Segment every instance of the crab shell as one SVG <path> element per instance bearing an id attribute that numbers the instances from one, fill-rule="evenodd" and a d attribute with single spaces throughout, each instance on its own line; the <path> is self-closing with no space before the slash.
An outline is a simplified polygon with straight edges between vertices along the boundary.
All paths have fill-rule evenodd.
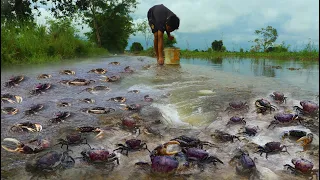
<path id="1" fill-rule="evenodd" d="M 98 68 L 97 69 L 93 69 L 87 72 L 90 73 L 88 72 L 93 72 L 99 74 L 104 74 L 108 71 L 106 69 Z"/>
<path id="2" fill-rule="evenodd" d="M 132 149 L 138 149 L 140 146 L 142 142 L 141 140 L 137 139 L 130 139 L 125 142 L 127 146 L 131 148 Z"/>
<path id="3" fill-rule="evenodd" d="M 303 101 L 301 101 L 300 104 L 303 108 L 303 111 L 310 113 L 312 113 L 319 109 L 319 107 L 315 102 L 307 100 Z"/>
<path id="4" fill-rule="evenodd" d="M 91 150 L 83 152 L 81 153 L 83 154 L 85 153 L 89 158 L 90 161 L 95 162 L 102 162 L 109 161 L 107 160 L 111 157 L 117 156 L 113 153 L 111 153 L 107 150 L 100 150 L 95 149 Z"/>
<path id="5" fill-rule="evenodd" d="M 246 102 L 238 101 L 233 101 L 235 102 L 231 102 L 230 101 L 229 106 L 235 109 L 241 109 L 247 107 L 247 103 Z"/>
<path id="6" fill-rule="evenodd" d="M 94 103 L 96 101 L 94 99 L 86 98 L 85 99 L 81 99 L 80 101 L 88 103 Z"/>
<path id="7" fill-rule="evenodd" d="M 255 171 L 256 166 L 254 160 L 247 154 L 242 154 L 240 157 L 238 165 L 236 166 L 236 170 L 238 173 L 245 174 L 251 173 L 254 169 Z"/>
<path id="8" fill-rule="evenodd" d="M 37 79 L 43 79 L 50 78 L 53 76 L 49 74 L 41 74 L 39 75 L 38 75 Z"/>
<path id="9" fill-rule="evenodd" d="M 63 74 L 70 75 L 74 75 L 75 73 L 75 71 L 69 70 L 62 70 L 58 73 Z"/>
<path id="10" fill-rule="evenodd" d="M 311 171 L 312 170 L 314 165 L 313 164 L 311 161 L 301 158 L 302 159 L 295 158 L 293 159 L 292 160 L 292 164 L 296 165 L 295 166 L 295 170 L 296 169 L 303 173 L 307 173 Z"/>
<path id="11" fill-rule="evenodd" d="M 120 65 L 120 63 L 118 62 L 111 62 L 108 64 L 116 65 Z"/>
<path id="12" fill-rule="evenodd" d="M 163 173 L 168 174 L 173 173 L 177 170 L 179 165 L 179 161 L 175 158 L 170 156 L 154 156 L 153 158 L 152 156 L 151 163 L 152 161 L 151 167 L 152 171 L 158 173 Z"/>

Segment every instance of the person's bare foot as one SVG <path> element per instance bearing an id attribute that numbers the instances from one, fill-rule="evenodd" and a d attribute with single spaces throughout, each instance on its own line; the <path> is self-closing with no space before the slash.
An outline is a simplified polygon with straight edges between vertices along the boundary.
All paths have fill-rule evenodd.
<path id="1" fill-rule="evenodd" d="M 158 64 L 161 65 L 165 64 L 164 63 L 164 58 L 159 58 L 158 60 Z"/>

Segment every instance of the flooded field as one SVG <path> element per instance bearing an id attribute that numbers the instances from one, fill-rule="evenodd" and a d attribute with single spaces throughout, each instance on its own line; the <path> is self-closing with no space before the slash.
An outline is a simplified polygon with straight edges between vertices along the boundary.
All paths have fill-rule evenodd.
<path id="1" fill-rule="evenodd" d="M 2 150 L 1 155 L 1 179 L 166 179 L 249 179 L 248 176 L 237 174 L 235 166 L 229 162 L 239 148 L 247 151 L 252 159 L 256 159 L 257 175 L 251 179 L 306 179 L 306 176 L 292 174 L 284 167 L 285 163 L 294 166 L 291 161 L 294 158 L 304 158 L 313 162 L 313 169 L 319 169 L 319 117 L 303 115 L 301 125 L 296 119 L 290 124 L 282 124 L 268 128 L 275 115 L 280 112 L 295 114 L 294 106 L 300 106 L 300 101 L 309 100 L 319 104 L 319 63 L 302 63 L 298 61 L 239 59 L 219 59 L 213 60 L 181 59 L 181 65 L 157 67 L 155 59 L 147 57 L 117 56 L 108 58 L 92 59 L 56 64 L 8 68 L 3 68 L 1 72 L 1 95 L 8 93 L 22 97 L 22 103 L 2 103 L 0 108 L 13 107 L 19 111 L 13 115 L 1 113 L 1 141 L 3 145 L 15 149 L 12 143 L 2 141 L 6 138 L 14 138 L 24 143 L 37 138 L 47 139 L 50 143 L 50 148 L 35 154 L 27 154 Z M 77 133 L 76 128 L 84 126 L 99 127 L 101 131 L 98 137 L 98 132 L 81 133 L 81 137 L 86 139 L 91 148 L 112 151 L 129 139 L 136 138 L 145 141 L 150 152 L 161 144 L 182 135 L 193 137 L 213 143 L 213 147 L 203 146 L 207 152 L 221 160 L 223 164 L 204 164 L 204 170 L 200 171 L 200 165 L 191 164 L 189 168 L 184 167 L 185 160 L 180 159 L 178 171 L 172 175 L 157 174 L 146 167 L 142 168 L 134 164 L 141 161 L 151 163 L 148 150 L 129 151 L 128 156 L 116 150 L 115 154 L 119 161 L 119 166 L 116 161 L 105 164 L 88 162 L 83 160 L 81 152 L 90 150 L 84 139 L 80 145 L 69 145 L 69 155 L 74 158 L 75 164 L 70 168 L 46 171 L 36 171 L 26 168 L 30 162 L 52 150 L 62 153 L 68 146 L 57 145 L 60 138 L 65 139 L 67 135 Z M 313 140 L 305 149 L 292 138 L 281 139 L 284 131 L 297 130 L 313 134 Z M 280 142 L 287 147 L 288 152 L 270 153 L 267 159 L 265 152 L 261 157 L 257 147 L 272 141 Z M 12 126 L 28 121 L 42 125 L 42 132 L 18 132 L 10 130 Z M 271 113 L 257 113 L 255 101 L 264 98 L 276 107 Z M 234 141 L 221 142 L 214 135 L 217 130 L 237 136 Z M 11 88 L 3 86 L 11 76 L 24 75 L 24 79 L 18 85 Z M 51 83 L 51 87 L 38 95 L 31 95 L 30 91 L 36 88 L 39 83 Z M 240 110 L 228 109 L 229 103 L 235 101 L 247 102 L 248 107 Z M 285 103 L 278 103 L 269 95 L 276 91 L 282 92 L 287 97 Z M 43 109 L 33 115 L 26 115 L 25 111 L 35 104 L 43 104 Z M 244 127 L 259 127 L 254 137 L 241 133 Z M 244 117 L 246 124 L 227 124 L 232 116 Z M 70 112 L 70 116 L 57 123 L 50 121 L 58 116 L 60 112 Z M 80 81 L 75 79 L 88 80 L 86 85 L 76 86 L 71 84 Z M 105 69 L 107 73 L 99 74 L 88 71 L 99 68 Z M 168 151 L 181 150 L 180 145 L 169 145 Z M 122 123 L 127 117 L 136 123 L 132 126 Z M 51 74 L 50 78 L 38 79 L 39 74 Z M 61 70 L 73 70 L 75 74 L 61 74 Z M 106 81 L 106 76 L 110 78 L 113 76 L 121 78 L 114 81 Z M 91 104 L 81 100 L 87 98 L 94 100 Z M 93 114 L 100 112 L 102 106 L 107 111 L 103 114 Z M 98 90 L 97 86 L 109 87 Z M 118 99 L 123 102 L 115 102 L 112 98 Z M 315 175 L 310 177 L 316 179 Z"/>

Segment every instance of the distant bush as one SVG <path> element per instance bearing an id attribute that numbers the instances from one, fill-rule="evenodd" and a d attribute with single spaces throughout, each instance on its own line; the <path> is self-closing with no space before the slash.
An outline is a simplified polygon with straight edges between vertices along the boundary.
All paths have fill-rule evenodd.
<path id="1" fill-rule="evenodd" d="M 132 44 L 130 48 L 130 51 L 133 52 L 138 52 L 143 51 L 143 45 L 142 47 L 141 43 L 137 42 L 136 42 L 132 43 Z"/>

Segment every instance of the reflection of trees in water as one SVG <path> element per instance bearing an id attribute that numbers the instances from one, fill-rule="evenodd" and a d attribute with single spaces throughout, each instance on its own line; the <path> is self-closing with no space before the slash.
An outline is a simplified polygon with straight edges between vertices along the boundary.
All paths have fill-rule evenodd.
<path id="1" fill-rule="evenodd" d="M 210 59 L 210 63 L 211 62 L 215 64 L 220 64 L 221 66 L 223 59 L 222 57 L 217 57 L 215 58 Z"/>
<path id="2" fill-rule="evenodd" d="M 275 77 L 275 69 L 270 67 L 272 66 L 270 65 L 268 65 L 268 60 L 264 59 L 252 59 L 251 63 L 251 67 L 252 71 L 255 76 L 262 76 L 271 77 Z"/>

